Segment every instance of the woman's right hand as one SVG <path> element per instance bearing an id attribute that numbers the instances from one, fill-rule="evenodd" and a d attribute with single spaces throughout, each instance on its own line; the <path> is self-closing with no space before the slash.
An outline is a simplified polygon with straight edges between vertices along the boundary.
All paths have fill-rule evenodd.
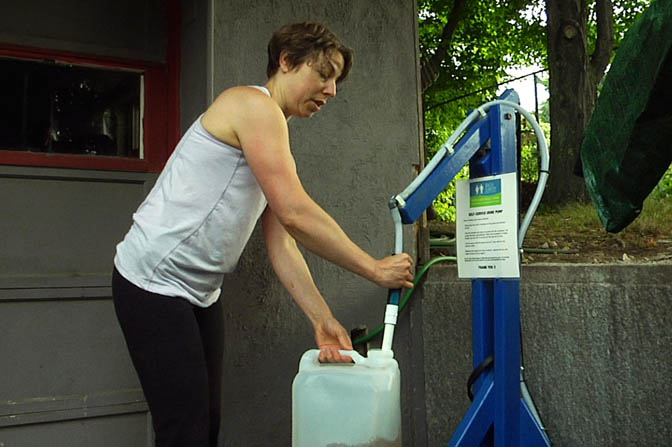
<path id="1" fill-rule="evenodd" d="M 413 288 L 413 281 L 414 277 L 413 270 L 413 260 L 407 253 L 401 253 L 384 258 L 376 261 L 376 274 L 374 282 L 384 288 L 392 289 L 401 288 L 405 288 L 409 289 Z"/>

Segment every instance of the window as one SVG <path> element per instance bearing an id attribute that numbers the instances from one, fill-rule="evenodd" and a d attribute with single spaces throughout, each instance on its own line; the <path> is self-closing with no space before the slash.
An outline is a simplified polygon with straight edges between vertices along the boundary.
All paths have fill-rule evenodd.
<path id="1" fill-rule="evenodd" d="M 63 153 L 144 158 L 142 148 L 141 107 L 142 73 L 137 72 L 78 66 L 50 61 L 30 61 L 0 57 L 0 97 L 5 98 L 5 106 L 0 111 L 0 147 L 10 150 L 19 150 L 48 153 Z"/>
<path id="2" fill-rule="evenodd" d="M 0 46 L 0 164 L 142 171 L 159 171 L 179 135 L 179 114 L 177 101 L 168 101 L 170 85 L 177 91 L 177 79 L 171 79 L 167 64 L 138 63 L 20 48 L 8 48 Z"/>

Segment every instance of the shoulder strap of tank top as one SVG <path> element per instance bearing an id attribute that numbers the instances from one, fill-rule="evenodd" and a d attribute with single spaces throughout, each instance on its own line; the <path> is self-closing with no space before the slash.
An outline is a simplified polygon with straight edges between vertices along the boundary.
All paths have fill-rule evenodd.
<path id="1" fill-rule="evenodd" d="M 269 97 L 271 96 L 270 92 L 267 88 L 262 86 L 251 85 L 249 86 L 257 89 L 263 92 L 269 96 Z"/>

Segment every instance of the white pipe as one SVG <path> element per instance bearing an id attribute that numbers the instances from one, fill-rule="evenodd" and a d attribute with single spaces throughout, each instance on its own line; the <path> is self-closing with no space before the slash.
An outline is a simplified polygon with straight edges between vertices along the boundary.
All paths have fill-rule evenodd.
<path id="1" fill-rule="evenodd" d="M 394 254 L 400 254 L 403 250 L 403 223 L 401 217 L 399 208 L 394 207 L 391 211 L 395 232 L 395 237 Z"/>
<path id="2" fill-rule="evenodd" d="M 549 165 L 549 157 L 548 148 L 543 131 L 533 116 L 521 106 L 515 102 L 503 100 L 493 100 L 472 111 L 443 145 L 427 165 L 408 187 L 403 190 L 397 197 L 402 201 L 408 198 L 431 173 L 446 155 L 451 156 L 456 141 L 472 123 L 477 118 L 486 116 L 487 112 L 492 106 L 501 105 L 512 107 L 522 114 L 532 126 L 537 137 L 541 159 L 539 178 L 535 193 L 518 232 L 518 244 L 521 249 L 527 231 L 542 197 L 548 177 Z"/>
<path id="3" fill-rule="evenodd" d="M 398 313 L 398 305 L 388 304 L 386 308 L 384 323 L 385 325 L 381 350 L 385 351 L 391 351 L 393 339 L 394 329 L 397 321 Z M 391 209 L 392 218 L 394 223 L 395 231 L 395 240 L 394 253 L 399 255 L 403 250 L 403 225 L 399 209 L 396 207 Z"/>
<path id="4" fill-rule="evenodd" d="M 382 344 L 381 349 L 383 351 L 391 351 L 394 332 L 395 326 L 394 324 L 385 324 Z"/>
<path id="5" fill-rule="evenodd" d="M 525 117 L 532 126 L 537 137 L 541 159 L 540 172 L 536 190 L 531 203 L 519 229 L 518 238 L 519 249 L 522 247 L 526 233 L 542 197 L 548 176 L 549 166 L 549 158 L 548 147 L 544 136 L 543 131 L 533 116 L 518 104 L 510 101 L 500 100 L 495 100 L 485 104 L 480 107 L 484 112 L 494 105 L 503 105 L 513 107 Z"/>
<path id="6" fill-rule="evenodd" d="M 382 344 L 381 349 L 383 351 L 391 351 L 393 341 L 393 337 L 398 315 L 398 305 L 388 304 L 386 307 L 385 317 L 384 321 L 385 325 Z"/>
<path id="7" fill-rule="evenodd" d="M 521 367 L 520 381 L 521 389 L 521 395 L 528 407 L 533 416 L 536 420 L 540 428 L 545 431 L 546 430 L 542 423 L 540 416 L 536 407 L 533 401 L 523 378 L 522 371 Z"/>
<path id="8" fill-rule="evenodd" d="M 453 148 L 456 141 L 475 120 L 486 115 L 488 110 L 494 105 L 504 105 L 514 108 L 530 122 L 536 134 L 541 157 L 541 166 L 537 188 L 527 212 L 519 230 L 518 237 L 519 248 L 521 248 L 528 228 L 541 200 L 548 176 L 549 162 L 548 148 L 542 129 L 532 115 L 515 102 L 502 100 L 494 100 L 483 105 L 472 111 L 443 145 L 424 169 L 400 194 L 395 197 L 399 205 L 403 206 L 404 202 L 433 171 L 445 156 L 452 156 L 454 152 Z M 398 306 L 388 304 L 385 316 L 385 323 L 382 346 L 382 351 L 390 351 L 392 344 L 395 326 L 397 320 Z M 391 209 L 392 216 L 395 228 L 395 241 L 394 254 L 403 252 L 403 225 L 399 208 L 395 207 Z"/>

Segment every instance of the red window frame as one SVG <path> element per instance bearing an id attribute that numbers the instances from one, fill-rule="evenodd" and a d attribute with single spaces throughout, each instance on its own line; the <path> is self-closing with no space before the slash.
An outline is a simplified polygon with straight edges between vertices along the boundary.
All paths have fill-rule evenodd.
<path id="1" fill-rule="evenodd" d="M 144 159 L 31 152 L 0 149 L 0 165 L 71 168 L 83 169 L 152 172 L 160 171 L 180 136 L 179 85 L 179 17 L 174 8 L 169 8 L 167 56 L 167 62 L 164 64 L 79 54 L 56 50 L 31 48 L 0 43 L 0 56 L 42 60 L 51 59 L 67 63 L 140 71 L 144 74 L 144 102 L 145 106 L 143 128 Z"/>

